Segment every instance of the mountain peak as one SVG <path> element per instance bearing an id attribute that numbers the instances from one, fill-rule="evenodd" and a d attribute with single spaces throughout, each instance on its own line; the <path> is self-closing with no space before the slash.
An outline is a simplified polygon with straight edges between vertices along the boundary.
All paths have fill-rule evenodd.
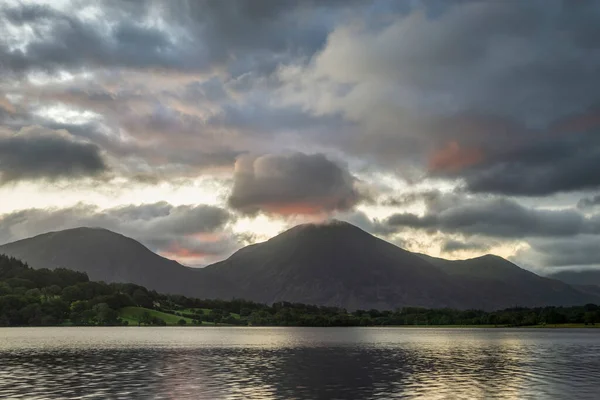
<path id="1" fill-rule="evenodd" d="M 344 232 L 359 232 L 365 234 L 369 234 L 360 228 L 348 222 L 336 219 L 332 219 L 322 222 L 308 223 L 297 225 L 283 232 L 279 235 L 275 237 L 292 235 L 295 234 L 306 233 L 317 234 L 321 232 L 337 232 L 335 233 Z"/>

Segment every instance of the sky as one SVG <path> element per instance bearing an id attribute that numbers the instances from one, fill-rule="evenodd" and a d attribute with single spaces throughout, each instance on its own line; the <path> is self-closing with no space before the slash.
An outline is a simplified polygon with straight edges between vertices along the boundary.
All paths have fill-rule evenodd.
<path id="1" fill-rule="evenodd" d="M 190 266 L 202 266 L 225 258 L 244 245 L 263 241 L 296 224 L 341 219 L 408 250 L 454 259 L 495 253 L 531 270 L 545 275 L 563 269 L 600 269 L 600 1 L 315 1 L 260 0 L 246 1 L 4 1 L 0 10 L 0 244 L 46 232 L 82 226 L 104 227 L 134 238 L 156 252 Z"/>

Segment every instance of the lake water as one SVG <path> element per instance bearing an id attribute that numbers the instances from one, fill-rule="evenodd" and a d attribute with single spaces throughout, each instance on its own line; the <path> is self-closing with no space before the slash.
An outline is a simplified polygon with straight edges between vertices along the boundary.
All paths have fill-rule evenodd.
<path id="1" fill-rule="evenodd" d="M 0 328 L 0 398 L 66 398 L 261 399 L 379 399 L 402 398 L 451 399 L 469 398 L 534 399 L 600 398 L 600 330 L 360 328 L 129 328 Z"/>

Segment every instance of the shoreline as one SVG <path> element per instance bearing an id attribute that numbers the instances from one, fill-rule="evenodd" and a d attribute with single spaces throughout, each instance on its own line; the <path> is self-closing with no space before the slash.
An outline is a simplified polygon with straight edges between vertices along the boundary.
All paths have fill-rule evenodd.
<path id="1" fill-rule="evenodd" d="M 174 328 L 231 328 L 362 328 L 383 328 L 406 329 L 509 329 L 600 329 L 600 324 L 593 325 L 577 324 L 559 324 L 537 325 L 522 326 L 478 325 L 389 325 L 367 326 L 311 326 L 291 325 L 287 326 L 279 325 L 229 325 L 225 324 L 219 325 L 210 325 L 168 325 L 164 326 L 154 325 L 60 325 L 34 326 L 2 326 L 0 329 L 5 328 Z"/>

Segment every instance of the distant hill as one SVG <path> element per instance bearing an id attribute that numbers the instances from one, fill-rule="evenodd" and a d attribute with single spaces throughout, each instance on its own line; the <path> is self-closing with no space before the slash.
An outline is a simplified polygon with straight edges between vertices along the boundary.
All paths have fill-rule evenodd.
<path id="1" fill-rule="evenodd" d="M 573 305 L 588 301 L 596 300 L 595 296 L 599 294 L 580 290 L 558 280 L 542 277 L 521 268 L 505 259 L 494 255 L 490 255 L 464 260 L 448 260 L 424 255 L 420 256 L 444 272 L 459 279 L 472 295 L 479 298 L 483 308 L 513 307 L 518 306 L 532 307 L 542 305 Z"/>
<path id="2" fill-rule="evenodd" d="M 343 307 L 349 309 L 392 309 L 405 306 L 465 308 L 498 309 L 516 306 L 579 305 L 593 302 L 600 303 L 600 292 L 570 286 L 562 282 L 538 276 L 494 255 L 459 261 L 450 261 L 412 253 L 371 235 L 351 224 L 335 221 L 331 223 L 299 225 L 267 241 L 243 248 L 227 259 L 202 269 L 192 269 L 157 255 L 135 240 L 104 229 L 81 228 L 49 233 L 1 246 L 0 252 L 26 261 L 34 268 L 51 268 L 62 267 L 88 273 L 90 279 L 111 282 L 131 282 L 162 292 L 204 298 L 230 299 L 234 297 L 268 303 L 283 301 Z"/>
<path id="3" fill-rule="evenodd" d="M 600 270 L 585 270 L 583 271 L 563 271 L 559 272 L 549 275 L 550 278 L 560 280 L 566 283 L 574 285 L 591 285 L 600 286 Z"/>
<path id="4" fill-rule="evenodd" d="M 186 267 L 175 261 L 164 258 L 154 253 L 137 241 L 112 231 L 96 228 L 75 228 L 56 232 L 52 232 L 0 246 L 0 254 L 5 254 L 26 261 L 32 268 L 55 268 L 60 267 L 88 273 L 90 280 L 110 282 L 132 282 L 160 292 L 189 295 L 204 293 L 206 297 L 218 297 L 227 284 L 219 281 L 219 277 L 211 277 L 210 282 L 202 277 L 200 271 Z"/>

